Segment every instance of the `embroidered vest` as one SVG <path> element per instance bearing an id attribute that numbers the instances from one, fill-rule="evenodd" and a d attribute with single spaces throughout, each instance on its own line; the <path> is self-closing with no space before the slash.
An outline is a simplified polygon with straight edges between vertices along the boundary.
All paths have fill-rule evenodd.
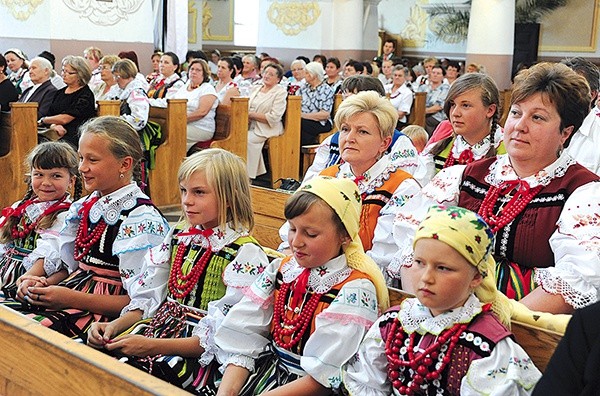
<path id="1" fill-rule="evenodd" d="M 381 209 L 387 204 L 392 197 L 394 192 L 403 181 L 412 177 L 410 174 L 398 168 L 395 172 L 390 173 L 389 178 L 379 187 L 374 187 L 362 195 L 362 207 L 361 211 L 359 235 L 365 251 L 369 251 L 372 247 L 372 242 L 374 237 L 374 233 Z M 340 169 L 340 165 L 335 165 L 325 169 L 320 174 L 326 176 L 336 177 Z"/>
<path id="2" fill-rule="evenodd" d="M 473 319 L 467 328 L 460 336 L 458 343 L 452 352 L 450 363 L 441 374 L 441 378 L 430 382 L 426 380 L 424 384 L 428 385 L 427 391 L 421 394 L 434 396 L 443 395 L 454 395 L 459 396 L 462 379 L 467 373 L 472 361 L 490 356 L 497 343 L 507 337 L 512 337 L 512 333 L 501 323 L 492 312 L 482 312 Z M 384 320 L 380 321 L 380 333 L 385 343 L 397 314 L 400 310 L 400 306 L 391 307 L 386 313 Z M 419 345 L 423 350 L 433 343 L 437 337 L 431 334 L 416 337 L 415 344 L 420 343 Z M 401 373 L 407 378 L 411 378 L 413 374 L 412 370 L 405 367 Z M 408 354 L 400 356 L 402 360 L 408 360 Z M 438 360 L 443 359 L 444 354 L 440 353 Z"/>
<path id="3" fill-rule="evenodd" d="M 518 216 L 513 221 L 497 233 L 494 251 L 495 261 L 507 260 L 528 268 L 542 268 L 554 266 L 554 256 L 549 243 L 549 239 L 556 229 L 556 224 L 566 201 L 576 188 L 593 181 L 598 181 L 599 177 L 579 164 L 570 165 L 564 176 L 555 178 L 539 192 Z M 491 166 L 497 158 L 489 158 L 477 161 L 467 166 L 463 174 L 463 179 L 461 183 L 458 206 L 477 212 L 490 186 L 485 180 Z M 493 210 L 497 210 L 502 202 L 497 202 Z"/>

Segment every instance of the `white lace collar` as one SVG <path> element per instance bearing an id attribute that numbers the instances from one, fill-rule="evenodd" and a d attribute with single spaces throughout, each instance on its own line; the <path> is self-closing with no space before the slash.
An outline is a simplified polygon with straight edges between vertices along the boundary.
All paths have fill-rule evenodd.
<path id="1" fill-rule="evenodd" d="M 465 149 L 470 149 L 473 153 L 475 159 L 483 158 L 490 148 L 491 143 L 490 140 L 489 135 L 487 135 L 480 141 L 472 145 L 467 142 L 462 135 L 457 135 L 454 141 L 452 149 L 452 154 L 456 159 Z M 498 125 L 494 134 L 494 144 L 496 148 L 499 146 L 503 139 L 503 129 Z"/>
<path id="2" fill-rule="evenodd" d="M 449 311 L 433 317 L 428 307 L 421 304 L 417 298 L 406 299 L 402 304 L 399 314 L 399 319 L 405 332 L 409 334 L 415 332 L 422 334 L 429 333 L 435 335 L 439 335 L 442 331 L 451 327 L 457 323 L 468 323 L 478 314 L 482 311 L 481 307 L 481 303 L 475 295 L 472 293 L 463 306 Z"/>
<path id="3" fill-rule="evenodd" d="M 187 246 L 191 243 L 207 248 L 210 246 L 211 251 L 216 252 L 222 250 L 227 245 L 233 242 L 242 236 L 248 235 L 248 232 L 232 230 L 229 223 L 224 228 L 216 227 L 212 229 L 213 232 L 210 236 L 206 237 L 200 234 L 193 234 L 185 235 L 189 229 L 185 229 L 175 236 L 181 243 Z M 202 229 L 199 227 L 192 227 L 198 229 Z"/>
<path id="4" fill-rule="evenodd" d="M 347 265 L 346 256 L 343 254 L 322 265 L 311 269 L 309 278 L 308 285 L 315 293 L 326 293 L 334 286 L 347 279 L 350 275 L 352 270 Z M 302 273 L 305 268 L 300 266 L 293 256 L 292 258 L 282 265 L 281 271 L 284 283 L 291 283 Z"/>
<path id="5" fill-rule="evenodd" d="M 35 222 L 44 211 L 54 204 L 58 202 L 58 200 L 54 200 L 50 201 L 35 201 L 30 204 L 25 208 L 25 212 L 27 216 L 31 222 Z M 68 194 L 64 202 L 69 203 L 70 201 Z"/>
<path id="6" fill-rule="evenodd" d="M 502 155 L 498 156 L 496 161 L 490 166 L 490 171 L 484 180 L 490 184 L 496 186 L 505 181 L 511 181 L 520 179 L 526 181 L 531 188 L 540 185 L 547 186 L 553 179 L 564 176 L 568 168 L 577 162 L 564 150 L 560 157 L 555 161 L 535 174 L 521 179 L 516 173 L 510 162 L 508 155 Z"/>
<path id="7" fill-rule="evenodd" d="M 99 197 L 98 201 L 94 203 L 89 214 L 89 219 L 95 224 L 102 216 L 108 225 L 114 225 L 119 219 L 121 211 L 130 209 L 136 206 L 138 197 L 146 197 L 141 191 L 134 181 L 129 184 L 111 193 L 101 197 L 99 192 L 95 191 L 83 200 L 86 201 L 92 197 Z M 80 207 L 82 201 L 80 201 Z"/>
<path id="8" fill-rule="evenodd" d="M 392 162 L 389 155 L 383 155 L 373 166 L 363 173 L 361 180 L 358 181 L 357 185 L 360 193 L 370 193 L 375 189 L 381 187 L 389 178 L 391 173 L 395 172 L 397 165 Z M 353 172 L 349 163 L 345 162 L 341 164 L 338 177 L 348 178 L 354 181 L 357 177 Z"/>

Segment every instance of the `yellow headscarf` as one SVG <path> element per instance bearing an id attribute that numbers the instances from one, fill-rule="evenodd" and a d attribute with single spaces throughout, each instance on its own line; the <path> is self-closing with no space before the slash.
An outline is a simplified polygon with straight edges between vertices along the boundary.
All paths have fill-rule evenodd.
<path id="1" fill-rule="evenodd" d="M 432 238 L 442 241 L 460 253 L 471 265 L 475 266 L 482 277 L 482 283 L 473 291 L 482 303 L 492 303 L 492 310 L 505 325 L 509 325 L 511 312 L 508 300 L 496 287 L 495 270 L 496 264 L 492 254 L 492 248 L 494 244 L 494 235 L 485 221 L 477 214 L 469 210 L 459 207 L 432 206 L 429 210 L 426 217 L 421 223 L 415 235 L 413 246 L 420 238 Z"/>
<path id="2" fill-rule="evenodd" d="M 374 261 L 364 253 L 363 247 L 359 235 L 360 219 L 362 203 L 359 191 L 355 183 L 349 179 L 340 179 L 324 176 L 318 176 L 308 181 L 300 187 L 298 191 L 307 191 L 317 196 L 327 203 L 340 218 L 351 239 L 350 243 L 342 246 L 349 267 L 362 272 L 369 276 L 376 289 L 379 307 L 383 311 L 389 307 L 389 296 L 385 280 L 381 271 Z"/>

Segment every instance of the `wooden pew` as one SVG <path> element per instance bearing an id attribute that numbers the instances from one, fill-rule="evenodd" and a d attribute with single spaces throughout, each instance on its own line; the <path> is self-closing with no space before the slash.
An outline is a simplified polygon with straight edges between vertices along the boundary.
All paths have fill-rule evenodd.
<path id="1" fill-rule="evenodd" d="M 97 116 L 106 116 L 110 115 L 115 116 L 120 116 L 120 100 L 101 100 L 96 102 L 98 106 L 97 109 Z"/>
<path id="2" fill-rule="evenodd" d="M 543 372 L 547 365 L 558 343 L 562 337 L 562 334 L 523 323 L 511 321 L 511 330 L 514 335 L 516 340 L 528 354 L 538 369 Z M 399 305 L 406 298 L 413 297 L 412 295 L 401 290 L 389 287 L 390 302 L 390 306 Z"/>
<path id="3" fill-rule="evenodd" d="M 177 180 L 177 173 L 180 165 L 186 155 L 187 118 L 186 99 L 167 99 L 168 107 L 162 108 L 151 106 L 149 114 L 149 120 L 156 122 L 161 125 L 162 136 L 163 142 L 156 151 L 156 167 L 149 174 L 149 186 L 152 200 L 154 204 L 160 207 L 176 206 L 180 205 L 181 200 L 180 195 L 179 184 Z"/>
<path id="4" fill-rule="evenodd" d="M 216 127 L 215 134 L 209 147 L 218 147 L 231 152 L 237 155 L 245 161 L 247 160 L 248 123 L 249 125 L 248 114 L 248 98 L 236 97 L 231 99 L 231 105 L 218 105 L 216 112 Z"/>
<path id="5" fill-rule="evenodd" d="M 255 225 L 252 234 L 258 241 L 262 245 L 276 250 L 281 242 L 278 231 L 286 220 L 284 216 L 284 209 L 285 203 L 291 194 L 286 192 L 259 187 L 255 186 L 251 186 L 251 192 L 252 204 L 255 220 Z"/>
<path id="6" fill-rule="evenodd" d="M 87 346 L 76 342 L 4 306 L 0 306 L 0 368 L 0 395 L 58 395 L 62 396 L 79 395 L 115 396 L 120 395 L 187 395 L 188 393 L 148 374 Z"/>
<path id="7" fill-rule="evenodd" d="M 4 186 L 2 194 L 0 194 L 0 209 L 11 205 L 22 198 L 27 190 L 28 186 L 25 182 L 25 176 L 26 168 L 24 164 L 26 154 L 37 145 L 37 112 L 38 104 L 34 102 L 30 103 L 25 103 L 15 102 L 10 104 L 11 108 L 11 113 L 2 113 L 0 121 L 0 168 L 2 171 L 0 174 L 0 185 Z"/>
<path id="8" fill-rule="evenodd" d="M 408 124 L 413 125 L 417 125 L 425 127 L 426 111 L 426 92 L 416 92 L 414 95 L 413 102 L 410 113 L 408 119 Z"/>
<path id="9" fill-rule="evenodd" d="M 279 178 L 289 178 L 298 179 L 300 176 L 300 138 L 301 130 L 300 126 L 301 100 L 301 96 L 288 96 L 286 111 L 284 117 L 284 133 L 279 136 L 270 138 L 267 143 L 268 147 L 269 165 L 271 173 L 271 187 Z"/>
<path id="10" fill-rule="evenodd" d="M 500 92 L 500 118 L 498 122 L 500 126 L 504 127 L 504 125 L 508 116 L 510 108 L 510 104 L 512 95 L 512 89 L 508 89 Z"/>

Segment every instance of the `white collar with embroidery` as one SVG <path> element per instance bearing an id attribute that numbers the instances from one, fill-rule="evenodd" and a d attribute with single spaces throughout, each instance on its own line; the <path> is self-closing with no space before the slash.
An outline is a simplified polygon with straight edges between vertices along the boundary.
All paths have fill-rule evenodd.
<path id="1" fill-rule="evenodd" d="M 59 200 L 53 200 L 51 201 L 35 201 L 33 202 L 25 208 L 25 212 L 27 216 L 30 220 L 32 222 L 36 221 L 41 214 L 47 209 Z M 70 201 L 68 194 L 64 202 L 69 203 Z"/>
<path id="2" fill-rule="evenodd" d="M 210 249 L 214 252 L 219 251 L 229 244 L 233 242 L 242 236 L 248 235 L 248 232 L 238 231 L 233 230 L 228 223 L 224 228 L 218 227 L 213 228 L 213 234 L 207 237 L 200 234 L 195 234 L 182 236 L 177 233 L 176 237 L 181 243 L 187 246 L 191 243 L 207 248 L 210 246 Z M 182 230 L 181 233 L 185 234 L 187 230 Z M 197 229 L 202 229 L 199 227 L 193 227 Z"/>
<path id="3" fill-rule="evenodd" d="M 482 311 L 481 304 L 478 298 L 472 293 L 463 306 L 449 311 L 433 317 L 428 307 L 421 304 L 417 298 L 412 298 L 405 300 L 402 304 L 399 314 L 399 319 L 405 332 L 409 334 L 415 332 L 422 334 L 429 333 L 435 335 L 439 335 L 443 330 L 451 328 L 455 323 L 470 323 L 472 319 Z"/>
<path id="4" fill-rule="evenodd" d="M 520 179 L 527 182 L 531 188 L 540 185 L 547 186 L 553 179 L 564 176 L 570 166 L 577 162 L 564 150 L 560 157 L 555 161 L 535 174 L 521 179 L 516 173 L 510 162 L 508 155 L 500 155 L 494 163 L 490 166 L 489 174 L 485 177 L 485 181 L 490 184 L 496 186 L 500 185 L 502 182 L 516 180 Z"/>
<path id="5" fill-rule="evenodd" d="M 352 269 L 347 266 L 346 256 L 343 254 L 322 265 L 311 269 L 308 284 L 311 290 L 316 293 L 326 293 L 334 286 L 345 280 L 350 276 Z M 291 283 L 303 272 L 305 268 L 300 266 L 293 256 L 292 258 L 282 265 L 281 270 L 283 281 L 286 283 Z"/>
<path id="6" fill-rule="evenodd" d="M 490 148 L 490 139 L 488 134 L 480 141 L 473 145 L 471 145 L 466 141 L 462 135 L 457 135 L 452 148 L 452 155 L 456 158 L 466 149 L 471 149 L 473 153 L 475 159 L 483 158 Z M 499 146 L 503 139 L 503 129 L 498 125 L 494 134 L 494 140 L 495 148 Z"/>
<path id="7" fill-rule="evenodd" d="M 389 155 L 383 155 L 374 165 L 361 175 L 363 178 L 358 181 L 357 185 L 360 193 L 367 193 L 373 191 L 374 189 L 382 186 L 384 182 L 388 180 L 391 174 L 397 169 L 398 165 L 390 160 Z M 341 164 L 339 174 L 344 178 L 348 178 L 352 180 L 356 179 L 357 176 L 353 173 L 349 163 L 345 162 Z"/>
<path id="8" fill-rule="evenodd" d="M 104 196 L 100 196 L 97 202 L 95 202 L 90 211 L 89 218 L 94 224 L 98 221 L 102 216 L 108 225 L 114 225 L 119 219 L 121 211 L 130 209 L 136 206 L 138 196 L 139 197 L 144 195 L 134 181 L 133 182 L 111 193 Z M 89 196 L 99 196 L 99 192 L 95 191 Z M 81 207 L 81 201 L 79 205 Z"/>

